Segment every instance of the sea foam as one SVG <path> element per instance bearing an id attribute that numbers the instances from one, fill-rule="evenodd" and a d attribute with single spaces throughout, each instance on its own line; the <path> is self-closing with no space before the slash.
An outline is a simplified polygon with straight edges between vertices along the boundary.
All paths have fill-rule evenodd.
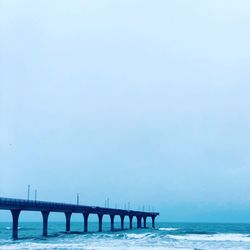
<path id="1" fill-rule="evenodd" d="M 158 228 L 158 230 L 163 231 L 175 231 L 179 229 L 177 228 Z"/>

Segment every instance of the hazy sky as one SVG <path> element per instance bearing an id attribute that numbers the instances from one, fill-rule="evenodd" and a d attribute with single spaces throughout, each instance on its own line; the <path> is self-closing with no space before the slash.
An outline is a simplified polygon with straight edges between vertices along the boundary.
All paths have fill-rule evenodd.
<path id="1" fill-rule="evenodd" d="M 31 184 L 31 196 L 34 197 L 34 189 L 38 189 L 38 199 L 71 202 L 75 202 L 78 191 L 82 204 L 104 205 L 105 198 L 109 197 L 111 206 L 117 205 L 122 208 L 129 200 L 132 208 L 137 209 L 138 205 L 153 206 L 161 213 L 160 221 L 250 221 L 250 17 L 249 13 L 250 5 L 249 0 L 178 0 L 174 1 L 162 0 L 147 1 L 143 0 L 22 1 L 0 0 L 0 196 L 26 198 L 27 184 Z M 0 218 L 5 219 L 5 213 L 0 211 Z"/>

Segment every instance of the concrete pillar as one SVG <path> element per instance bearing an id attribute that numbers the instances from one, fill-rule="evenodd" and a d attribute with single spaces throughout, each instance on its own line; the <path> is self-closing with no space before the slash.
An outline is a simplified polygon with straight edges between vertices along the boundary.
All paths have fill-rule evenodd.
<path id="1" fill-rule="evenodd" d="M 87 213 L 83 213 L 84 221 L 84 232 L 87 233 L 88 231 L 88 220 L 89 214 Z"/>
<path id="2" fill-rule="evenodd" d="M 141 228 L 141 219 L 142 217 L 141 216 L 137 216 L 137 228 Z"/>
<path id="3" fill-rule="evenodd" d="M 13 240 L 17 240 L 18 238 L 18 221 L 21 210 L 11 210 L 12 218 L 12 236 Z"/>
<path id="4" fill-rule="evenodd" d="M 70 224 L 72 212 L 65 212 L 66 222 L 66 232 L 69 233 L 70 231 Z"/>
<path id="5" fill-rule="evenodd" d="M 155 216 L 150 217 L 152 218 L 152 228 L 155 228 Z"/>
<path id="6" fill-rule="evenodd" d="M 102 232 L 102 222 L 103 214 L 98 214 L 99 224 L 99 232 Z"/>
<path id="7" fill-rule="evenodd" d="M 121 230 L 124 230 L 124 218 L 125 216 L 124 215 L 120 215 L 121 221 Z"/>
<path id="8" fill-rule="evenodd" d="M 48 217 L 50 212 L 48 211 L 42 211 L 41 214 L 42 212 L 43 222 L 43 236 L 46 237 L 48 236 Z"/>
<path id="9" fill-rule="evenodd" d="M 115 215 L 111 214 L 110 216 L 111 222 L 111 230 L 113 233 L 114 229 L 114 219 Z"/>
<path id="10" fill-rule="evenodd" d="M 129 217 L 130 229 L 133 229 L 133 215 L 130 215 Z"/>
<path id="11" fill-rule="evenodd" d="M 147 222 L 147 217 L 145 215 L 143 218 L 143 227 L 146 228 L 147 227 L 146 223 L 147 225 L 146 220 Z"/>

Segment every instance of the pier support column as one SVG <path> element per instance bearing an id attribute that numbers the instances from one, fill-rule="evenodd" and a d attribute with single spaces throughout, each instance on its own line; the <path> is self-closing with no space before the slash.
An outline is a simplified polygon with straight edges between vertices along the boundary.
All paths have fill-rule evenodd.
<path id="1" fill-rule="evenodd" d="M 141 221 L 142 217 L 141 216 L 137 216 L 137 228 L 141 228 Z"/>
<path id="2" fill-rule="evenodd" d="M 87 233 L 88 231 L 88 221 L 89 213 L 83 213 L 84 221 L 84 232 Z"/>
<path id="3" fill-rule="evenodd" d="M 155 217 L 157 216 L 151 216 L 152 220 L 152 228 L 155 228 Z"/>
<path id="4" fill-rule="evenodd" d="M 43 223 L 43 236 L 46 237 L 48 236 L 48 217 L 50 212 L 48 211 L 42 211 Z"/>
<path id="5" fill-rule="evenodd" d="M 145 215 L 143 218 L 143 227 L 146 228 L 147 226 L 147 217 Z"/>
<path id="6" fill-rule="evenodd" d="M 111 224 L 111 230 L 113 233 L 114 229 L 114 219 L 115 215 L 111 214 L 110 216 Z"/>
<path id="7" fill-rule="evenodd" d="M 102 224 L 103 214 L 98 214 L 99 224 L 99 232 L 102 232 Z"/>
<path id="8" fill-rule="evenodd" d="M 72 212 L 65 212 L 66 222 L 66 232 L 69 233 L 70 231 L 70 224 Z"/>
<path id="9" fill-rule="evenodd" d="M 129 217 L 129 221 L 130 227 L 128 228 L 133 229 L 133 215 L 130 215 Z"/>
<path id="10" fill-rule="evenodd" d="M 12 236 L 13 240 L 17 240 L 18 238 L 18 221 L 21 210 L 11 210 L 12 218 L 13 222 L 12 227 Z"/>
<path id="11" fill-rule="evenodd" d="M 124 215 L 120 215 L 121 221 L 121 230 L 124 230 L 124 218 L 125 216 Z"/>

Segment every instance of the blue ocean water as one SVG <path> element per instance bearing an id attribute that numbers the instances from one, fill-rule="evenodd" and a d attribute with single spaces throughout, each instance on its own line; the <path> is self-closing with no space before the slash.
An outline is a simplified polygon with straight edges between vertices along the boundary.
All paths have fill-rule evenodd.
<path id="1" fill-rule="evenodd" d="M 109 223 L 104 223 L 104 233 L 93 232 L 97 230 L 97 223 L 93 222 L 89 224 L 90 233 L 86 234 L 80 233 L 83 229 L 83 223 L 77 222 L 71 222 L 71 228 L 74 233 L 68 234 L 64 233 L 65 226 L 65 222 L 49 222 L 49 237 L 45 238 L 41 237 L 42 226 L 41 223 L 34 223 L 29 222 L 25 223 L 20 223 L 19 233 L 20 239 L 17 241 L 11 241 L 11 223 L 0 223 L 0 249 L 72 249 L 95 250 L 114 249 L 118 250 L 129 249 L 141 250 L 144 249 L 148 250 L 177 249 L 185 250 L 220 249 L 232 249 L 237 250 L 250 249 L 250 224 L 222 224 L 200 223 L 163 223 L 157 222 L 157 229 L 138 229 L 121 231 L 109 232 Z M 118 222 L 114 227 L 119 228 Z"/>

